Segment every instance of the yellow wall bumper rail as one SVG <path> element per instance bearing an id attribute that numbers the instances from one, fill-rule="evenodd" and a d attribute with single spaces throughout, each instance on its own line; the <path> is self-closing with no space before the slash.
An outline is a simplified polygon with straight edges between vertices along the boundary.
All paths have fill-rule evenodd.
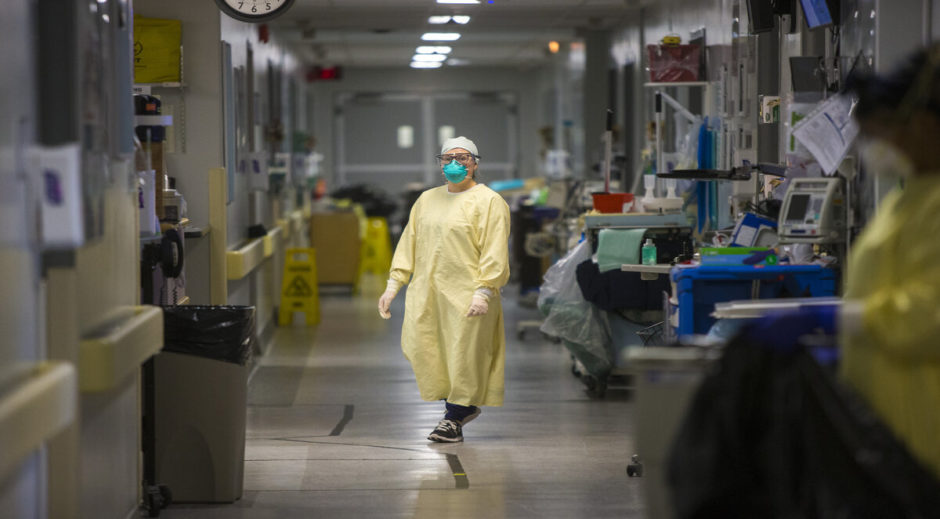
<path id="1" fill-rule="evenodd" d="M 284 240 L 290 239 L 291 235 L 291 231 L 292 229 L 290 220 L 286 218 L 278 218 L 276 221 L 277 226 L 282 230 Z"/>
<path id="2" fill-rule="evenodd" d="M 23 374 L 22 381 L 7 392 L 0 393 L 0 444 L 2 451 L 0 458 L 0 481 L 4 480 L 27 455 L 39 448 L 76 419 L 78 403 L 76 374 L 73 366 L 65 362 L 43 362 Z"/>
<path id="3" fill-rule="evenodd" d="M 262 239 L 264 242 L 264 255 L 266 259 L 272 256 L 274 252 L 276 244 L 276 240 L 284 240 L 284 233 L 281 227 L 275 227 L 267 233 Z"/>
<path id="4" fill-rule="evenodd" d="M 304 222 L 309 220 L 309 214 L 305 218 L 303 210 L 296 210 L 289 215 L 290 224 L 292 228 L 292 233 L 303 235 L 304 233 Z"/>
<path id="5" fill-rule="evenodd" d="M 227 279 L 231 281 L 242 279 L 252 272 L 267 258 L 273 255 L 275 248 L 275 240 L 283 238 L 283 230 L 279 227 L 275 227 L 264 236 L 250 241 L 236 250 L 230 250 L 226 252 L 226 263 Z"/>
<path id="6" fill-rule="evenodd" d="M 147 359 L 161 350 L 164 341 L 162 309 L 157 306 L 143 305 L 129 308 L 121 312 L 121 317 L 103 336 L 81 340 L 79 362 L 79 387 L 82 392 L 97 392 L 109 390 L 117 386 L 119 382 L 139 368 Z"/>
<path id="7" fill-rule="evenodd" d="M 263 237 L 249 241 L 241 247 L 235 250 L 230 250 L 226 252 L 227 276 L 227 280 L 238 280 L 245 277 L 259 265 L 265 258 L 265 246 Z"/>

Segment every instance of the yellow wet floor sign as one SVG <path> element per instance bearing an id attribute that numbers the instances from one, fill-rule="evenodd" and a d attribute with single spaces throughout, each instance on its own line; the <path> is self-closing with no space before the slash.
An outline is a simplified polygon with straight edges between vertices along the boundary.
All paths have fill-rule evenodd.
<path id="1" fill-rule="evenodd" d="M 278 316 L 278 325 L 285 326 L 292 324 L 295 312 L 303 312 L 305 316 L 305 323 L 309 326 L 319 324 L 320 316 L 315 249 L 309 248 L 290 248 L 286 252 L 284 275 L 282 285 L 281 298 Z"/>
<path id="2" fill-rule="evenodd" d="M 387 220 L 382 217 L 368 217 L 367 225 L 361 250 L 360 267 L 360 274 L 369 272 L 380 275 L 388 274 L 391 264 L 392 253 Z"/>

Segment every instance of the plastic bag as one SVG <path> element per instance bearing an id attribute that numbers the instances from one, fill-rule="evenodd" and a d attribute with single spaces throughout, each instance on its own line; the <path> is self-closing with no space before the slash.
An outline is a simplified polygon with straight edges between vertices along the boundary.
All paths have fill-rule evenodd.
<path id="1" fill-rule="evenodd" d="M 584 299 L 577 281 L 576 272 L 578 264 L 590 259 L 592 251 L 589 242 L 584 240 L 546 271 L 539 294 L 538 308 L 546 317 L 539 330 L 549 335 L 561 338 L 573 355 L 587 367 L 591 375 L 606 378 L 613 364 L 613 356 L 608 322 L 606 313 Z"/>
<path id="2" fill-rule="evenodd" d="M 255 308 L 248 306 L 209 306 L 181 305 L 164 307 L 164 344 L 163 351 L 185 354 L 243 365 L 247 363 L 251 356 L 255 342 Z"/>
<path id="3" fill-rule="evenodd" d="M 940 506 L 940 484 L 905 448 L 862 400 L 821 367 L 806 348 L 787 354 L 751 342 L 740 335 L 727 346 L 716 370 L 705 377 L 676 435 L 669 458 L 669 481 L 677 518 L 721 517 L 802 518 L 911 518 L 936 517 Z"/>

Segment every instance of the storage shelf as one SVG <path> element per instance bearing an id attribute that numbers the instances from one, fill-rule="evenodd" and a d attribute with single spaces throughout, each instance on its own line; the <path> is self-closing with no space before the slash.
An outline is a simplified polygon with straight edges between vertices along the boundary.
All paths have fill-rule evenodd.
<path id="1" fill-rule="evenodd" d="M 160 351 L 163 345 L 163 315 L 161 307 L 150 305 L 143 305 L 126 308 L 115 324 L 107 328 L 105 334 L 80 341 L 79 364 L 79 389 L 85 393 L 106 391 L 115 387 L 125 378 L 137 370 L 150 357 Z"/>
<path id="2" fill-rule="evenodd" d="M 136 83 L 132 86 L 136 87 L 163 88 L 184 88 L 187 86 L 186 83 L 178 82 L 158 82 L 156 83 Z"/>
<path id="3" fill-rule="evenodd" d="M 777 312 L 785 310 L 795 310 L 807 306 L 823 305 L 828 306 L 841 306 L 842 300 L 838 297 L 817 297 L 811 298 L 762 299 L 733 301 L 715 304 L 715 310 L 712 314 L 713 317 L 721 319 L 753 319 L 762 317 L 772 312 Z"/>
<path id="4" fill-rule="evenodd" d="M 173 126 L 173 115 L 134 115 L 134 122 L 135 126 Z"/>
<path id="5" fill-rule="evenodd" d="M 713 83 L 705 81 L 693 81 L 689 82 L 650 82 L 644 83 L 644 87 L 649 88 L 681 87 L 689 87 L 708 86 Z"/>
<path id="6" fill-rule="evenodd" d="M 5 480 L 26 456 L 42 447 L 43 443 L 55 436 L 76 419 L 78 403 L 76 375 L 73 365 L 65 362 L 44 362 L 29 368 L 17 385 L 0 395 L 0 443 L 4 452 L 0 459 L 0 480 Z"/>
<path id="7" fill-rule="evenodd" d="M 654 229 L 669 228 L 688 228 L 689 224 L 685 213 L 660 213 L 610 213 L 594 214 L 585 216 L 585 227 L 589 229 L 614 228 L 650 228 Z"/>
<path id="8" fill-rule="evenodd" d="M 621 271 L 628 272 L 653 273 L 658 274 L 668 274 L 673 267 L 673 265 L 665 264 L 648 265 L 636 264 L 625 264 L 621 266 Z"/>
<path id="9" fill-rule="evenodd" d="M 200 238 L 204 237 L 209 234 L 211 230 L 208 226 L 204 227 L 199 227 L 192 226 L 184 228 L 184 238 Z"/>

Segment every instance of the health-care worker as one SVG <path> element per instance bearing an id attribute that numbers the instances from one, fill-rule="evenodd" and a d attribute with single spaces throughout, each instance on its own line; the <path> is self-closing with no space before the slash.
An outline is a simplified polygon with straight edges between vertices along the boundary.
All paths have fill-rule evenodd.
<path id="1" fill-rule="evenodd" d="M 940 46 L 914 53 L 895 73 L 885 77 L 854 77 L 848 85 L 859 97 L 854 114 L 860 125 L 859 152 L 866 172 L 903 183 L 881 201 L 876 214 L 853 244 L 846 272 L 844 298 L 841 308 L 811 310 L 765 319 L 751 332 L 780 345 L 818 327 L 838 332 L 840 344 L 840 369 L 842 378 L 867 400 L 876 413 L 921 464 L 940 479 Z"/>
<path id="2" fill-rule="evenodd" d="M 480 157 L 476 145 L 467 137 L 455 137 L 444 142 L 439 158 L 446 185 L 426 190 L 415 202 L 393 257 L 387 288 L 378 303 L 379 313 L 386 319 L 390 317 L 389 305 L 401 287 L 407 284 L 402 340 L 403 353 L 412 365 L 422 399 L 428 401 L 445 401 L 445 415 L 427 439 L 439 442 L 463 442 L 462 427 L 481 413 L 480 406 L 502 406 L 504 390 L 505 334 L 499 291 L 509 280 L 508 242 L 510 230 L 510 214 L 508 206 L 501 196 L 475 179 Z"/>

